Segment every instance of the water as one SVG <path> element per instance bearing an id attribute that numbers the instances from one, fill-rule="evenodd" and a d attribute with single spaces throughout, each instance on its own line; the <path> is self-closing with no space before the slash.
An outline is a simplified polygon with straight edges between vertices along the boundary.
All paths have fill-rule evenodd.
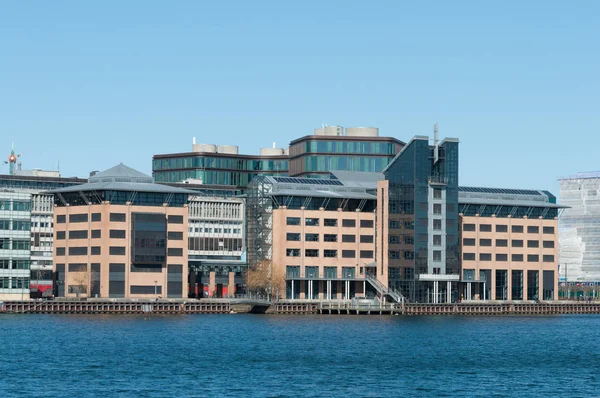
<path id="1" fill-rule="evenodd" d="M 493 394 L 505 396 L 600 396 L 600 316 L 520 317 L 454 317 L 288 316 L 226 315 L 158 316 L 146 320 L 142 316 L 0 315 L 0 397 L 27 396 L 200 396 L 480 396 Z"/>

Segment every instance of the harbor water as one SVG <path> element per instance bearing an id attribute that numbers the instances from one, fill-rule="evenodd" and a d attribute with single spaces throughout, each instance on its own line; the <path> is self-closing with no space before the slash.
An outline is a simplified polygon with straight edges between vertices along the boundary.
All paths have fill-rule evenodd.
<path id="1" fill-rule="evenodd" d="M 131 396 L 169 397 L 180 396 L 291 396 L 488 396 L 600 396 L 600 315 L 582 315 L 543 317 L 457 317 L 210 315 L 166 316 L 8 315 L 0 315 L 0 397 L 41 396 Z"/>

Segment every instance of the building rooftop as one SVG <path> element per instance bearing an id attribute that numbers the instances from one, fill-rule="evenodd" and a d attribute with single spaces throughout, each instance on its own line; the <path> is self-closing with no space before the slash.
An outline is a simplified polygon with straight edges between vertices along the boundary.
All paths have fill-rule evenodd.
<path id="1" fill-rule="evenodd" d="M 120 164 L 101 172 L 95 174 L 88 179 L 89 183 L 114 182 L 145 183 L 153 183 L 153 178 L 147 175 L 127 166 L 122 163 Z"/>
<path id="2" fill-rule="evenodd" d="M 263 183 L 271 185 L 269 195 L 274 196 L 278 195 L 289 196 L 320 197 L 342 198 L 355 199 L 376 199 L 377 196 L 367 191 L 374 188 L 372 182 L 368 187 L 362 186 L 355 181 L 348 181 L 336 179 L 303 178 L 293 177 L 283 177 L 259 176 L 249 184 L 256 185 Z M 367 174 L 379 174 L 377 173 L 364 173 Z M 376 188 L 376 181 L 374 186 Z"/>
<path id="3" fill-rule="evenodd" d="M 459 189 L 459 203 L 464 204 L 500 205 L 509 206 L 529 206 L 540 207 L 565 208 L 566 206 L 556 204 L 556 197 L 548 191 L 540 190 L 514 189 L 478 187 L 467 187 L 461 186 Z"/>

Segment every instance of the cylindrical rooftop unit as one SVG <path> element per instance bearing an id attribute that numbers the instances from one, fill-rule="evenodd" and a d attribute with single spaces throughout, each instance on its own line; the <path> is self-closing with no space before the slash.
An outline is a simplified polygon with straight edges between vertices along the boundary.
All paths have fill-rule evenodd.
<path id="1" fill-rule="evenodd" d="M 260 148 L 260 156 L 279 156 L 284 154 L 284 150 L 281 148 Z"/>
<path id="2" fill-rule="evenodd" d="M 315 128 L 314 131 L 314 135 L 325 135 L 325 128 Z"/>
<path id="3" fill-rule="evenodd" d="M 217 152 L 219 153 L 230 154 L 238 154 L 238 146 L 230 145 L 219 145 L 217 148 Z"/>
<path id="4" fill-rule="evenodd" d="M 346 128 L 346 136 L 359 137 L 378 137 L 379 135 L 379 129 L 374 127 L 354 127 L 350 128 Z"/>
<path id="5" fill-rule="evenodd" d="M 289 147 L 287 148 L 285 148 L 284 153 L 285 155 L 289 155 Z"/>
<path id="6" fill-rule="evenodd" d="M 217 152 L 217 146 L 213 144 L 193 144 L 193 152 L 204 152 L 213 153 Z"/>
<path id="7" fill-rule="evenodd" d="M 324 135 L 329 136 L 343 136 L 343 132 L 344 128 L 341 126 L 326 126 L 324 129 Z"/>

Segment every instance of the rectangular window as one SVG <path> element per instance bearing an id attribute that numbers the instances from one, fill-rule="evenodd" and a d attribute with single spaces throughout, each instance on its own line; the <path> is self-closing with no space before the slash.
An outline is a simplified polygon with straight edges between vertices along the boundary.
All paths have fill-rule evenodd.
<path id="1" fill-rule="evenodd" d="M 480 224 L 479 228 L 480 232 L 492 232 L 492 225 L 490 224 Z"/>
<path id="2" fill-rule="evenodd" d="M 499 253 L 497 254 L 496 255 L 496 261 L 508 261 L 508 256 L 507 254 L 503 254 Z"/>
<path id="3" fill-rule="evenodd" d="M 433 214 L 440 215 L 442 214 L 442 205 L 440 204 L 433 204 Z"/>
<path id="4" fill-rule="evenodd" d="M 286 236 L 286 240 L 289 241 L 300 241 L 300 233 L 287 233 Z"/>
<path id="5" fill-rule="evenodd" d="M 404 259 L 409 260 L 413 260 L 414 258 L 414 251 L 404 251 Z"/>
<path id="6" fill-rule="evenodd" d="M 523 240 L 512 240 L 511 242 L 511 246 L 514 247 L 523 247 Z"/>
<path id="7" fill-rule="evenodd" d="M 131 285 L 130 288 L 130 294 L 134 295 L 158 295 L 162 294 L 162 286 L 160 285 Z"/>
<path id="8" fill-rule="evenodd" d="M 539 262 L 539 255 L 536 255 L 530 254 L 528 255 L 527 256 L 527 261 L 530 262 Z"/>
<path id="9" fill-rule="evenodd" d="M 511 228 L 511 232 L 514 233 L 523 233 L 523 226 L 521 225 L 512 225 Z"/>
<path id="10" fill-rule="evenodd" d="M 391 259 L 400 259 L 400 251 L 396 250 L 389 250 L 388 253 L 388 258 Z"/>
<path id="11" fill-rule="evenodd" d="M 319 276 L 319 267 L 317 266 L 305 266 L 305 277 L 308 278 L 318 278 Z"/>
<path id="12" fill-rule="evenodd" d="M 167 256 L 182 257 L 183 255 L 183 249 L 181 248 L 168 248 L 167 251 Z"/>
<path id="13" fill-rule="evenodd" d="M 27 202 L 13 201 L 13 211 L 30 211 L 30 202 Z"/>
<path id="14" fill-rule="evenodd" d="M 169 215 L 167 220 L 168 224 L 183 224 L 184 218 L 182 215 Z"/>
<path id="15" fill-rule="evenodd" d="M 318 257 L 319 255 L 319 250 L 317 249 L 305 249 L 305 257 Z"/>
<path id="16" fill-rule="evenodd" d="M 87 239 L 88 237 L 88 231 L 86 230 L 75 230 L 73 231 L 69 231 L 69 239 Z"/>
<path id="17" fill-rule="evenodd" d="M 400 236 L 398 235 L 388 235 L 388 243 L 393 244 L 397 244 L 401 243 Z"/>
<path id="18" fill-rule="evenodd" d="M 318 242 L 319 240 L 319 234 L 317 233 L 306 233 L 305 236 L 305 241 L 310 242 Z"/>
<path id="19" fill-rule="evenodd" d="M 555 246 L 555 242 L 553 241 L 543 241 L 543 248 L 554 248 Z"/>
<path id="20" fill-rule="evenodd" d="M 69 215 L 69 221 L 70 223 L 74 223 L 87 222 L 88 220 L 88 214 L 73 214 Z"/>
<path id="21" fill-rule="evenodd" d="M 512 254 L 511 257 L 511 261 L 516 262 L 522 262 L 523 260 L 523 255 L 521 254 Z"/>
<path id="22" fill-rule="evenodd" d="M 337 235 L 335 234 L 324 234 L 324 242 L 337 242 Z"/>
<path id="23" fill-rule="evenodd" d="M 171 231 L 169 231 L 167 236 L 168 240 L 183 240 L 183 232 Z"/>
<path id="24" fill-rule="evenodd" d="M 497 239 L 496 242 L 496 247 L 508 247 L 508 240 L 504 239 Z"/>
<path id="25" fill-rule="evenodd" d="M 360 235 L 360 243 L 373 243 L 373 236 L 371 235 Z"/>
<path id="26" fill-rule="evenodd" d="M 30 246 L 31 242 L 28 240 L 14 240 L 13 238 L 12 245 L 12 249 L 15 250 L 30 250 Z"/>
<path id="27" fill-rule="evenodd" d="M 140 273 L 161 273 L 162 271 L 162 264 L 131 264 L 131 272 Z"/>
<path id="28" fill-rule="evenodd" d="M 12 225 L 12 230 L 19 231 L 29 231 L 31 226 L 31 225 L 30 221 L 20 220 L 13 220 Z"/>
<path id="29" fill-rule="evenodd" d="M 64 215 L 57 215 L 57 223 L 60 224 L 65 223 L 66 221 L 66 216 Z"/>
<path id="30" fill-rule="evenodd" d="M 388 228 L 391 229 L 399 229 L 401 228 L 400 223 L 399 221 L 391 220 L 389 221 L 388 222 Z"/>
<path id="31" fill-rule="evenodd" d="M 115 239 L 125 239 L 125 230 L 117 230 L 111 229 L 109 232 L 109 237 Z"/>
<path id="32" fill-rule="evenodd" d="M 300 218 L 298 217 L 287 217 L 286 221 L 288 226 L 296 226 L 300 225 Z"/>
<path id="33" fill-rule="evenodd" d="M 319 226 L 319 219 L 317 218 L 305 218 L 305 226 Z"/>
<path id="34" fill-rule="evenodd" d="M 92 246 L 91 249 L 91 255 L 100 255 L 101 253 L 101 247 L 99 246 Z"/>
<path id="35" fill-rule="evenodd" d="M 324 267 L 324 278 L 331 279 L 336 279 L 337 277 L 337 267 Z"/>
<path id="36" fill-rule="evenodd" d="M 355 235 L 342 235 L 342 242 L 345 243 L 354 243 L 356 242 L 356 238 Z"/>
<path id="37" fill-rule="evenodd" d="M 543 233 L 546 234 L 552 234 L 556 233 L 553 231 L 555 231 L 554 227 L 550 226 L 544 226 L 543 229 Z"/>
<path id="38" fill-rule="evenodd" d="M 476 244 L 476 240 L 473 238 L 463 238 L 463 246 L 475 246 Z"/>
<path id="39" fill-rule="evenodd" d="M 468 261 L 475 261 L 475 253 L 463 253 L 463 260 Z"/>
<path id="40" fill-rule="evenodd" d="M 463 224 L 463 231 L 467 231 L 471 232 L 476 230 L 476 228 L 475 224 Z"/>
<path id="41" fill-rule="evenodd" d="M 404 228 L 410 230 L 414 230 L 414 221 L 408 221 L 404 222 Z"/>
<path id="42" fill-rule="evenodd" d="M 324 219 L 324 226 L 327 227 L 336 227 L 337 225 L 337 219 L 331 219 L 328 218 Z"/>
<path id="43" fill-rule="evenodd" d="M 496 227 L 496 232 L 499 233 L 507 233 L 508 231 L 508 225 L 497 224 Z"/>
<path id="44" fill-rule="evenodd" d="M 528 226 L 527 228 L 527 232 L 529 233 L 533 233 L 538 234 L 539 232 L 539 227 L 537 226 Z"/>
<path id="45" fill-rule="evenodd" d="M 337 258 L 337 250 L 326 250 L 328 249 L 324 250 L 323 256 L 326 258 Z"/>
<path id="46" fill-rule="evenodd" d="M 480 253 L 479 258 L 480 261 L 491 261 L 492 259 L 492 255 L 488 253 Z"/>
<path id="47" fill-rule="evenodd" d="M 65 235 L 66 235 L 65 231 L 57 231 L 56 234 L 56 239 L 59 240 L 63 240 L 65 239 Z"/>
<path id="48" fill-rule="evenodd" d="M 126 249 L 125 247 L 115 246 L 110 246 L 109 249 L 109 254 L 112 255 L 125 255 L 126 251 Z"/>
<path id="49" fill-rule="evenodd" d="M 441 230 L 442 228 L 442 224 L 441 220 L 437 219 L 434 219 L 433 222 L 433 229 L 436 230 Z"/>
<path id="50" fill-rule="evenodd" d="M 109 216 L 110 222 L 125 222 L 126 220 L 126 214 L 124 213 L 110 213 L 110 218 Z"/>
<path id="51" fill-rule="evenodd" d="M 373 251 L 369 250 L 361 250 L 360 253 L 360 258 L 373 258 Z"/>
<path id="52" fill-rule="evenodd" d="M 410 235 L 405 235 L 404 238 L 404 242 L 405 244 L 414 245 L 414 236 Z"/>
<path id="53" fill-rule="evenodd" d="M 538 248 L 539 246 L 539 241 L 537 240 L 528 240 L 527 243 L 527 247 L 530 248 Z"/>
<path id="54" fill-rule="evenodd" d="M 101 220 L 101 213 L 92 213 L 91 217 L 91 221 L 94 222 L 100 222 Z"/>
<path id="55" fill-rule="evenodd" d="M 69 247 L 68 252 L 69 256 L 83 256 L 87 255 L 88 252 L 88 248 L 86 247 Z"/>
<path id="56" fill-rule="evenodd" d="M 65 254 L 65 248 L 63 247 L 57 247 L 56 250 L 56 255 L 59 256 L 64 256 Z"/>
<path id="57" fill-rule="evenodd" d="M 355 258 L 356 256 L 355 250 L 342 250 L 342 258 Z"/>
<path id="58" fill-rule="evenodd" d="M 300 249 L 296 249 L 292 248 L 293 249 L 288 248 L 287 250 L 286 248 L 286 256 L 289 257 L 300 257 Z"/>
<path id="59" fill-rule="evenodd" d="M 343 220 L 342 221 L 342 227 L 355 227 L 356 225 L 356 221 L 352 219 L 345 219 Z"/>
<path id="60" fill-rule="evenodd" d="M 442 199 L 442 190 L 437 188 L 434 188 L 433 191 L 433 198 L 436 199 Z"/>
<path id="61" fill-rule="evenodd" d="M 490 239 L 480 239 L 480 246 L 485 246 L 487 247 L 492 246 L 492 240 Z"/>
<path id="62" fill-rule="evenodd" d="M 440 235 L 433 235 L 433 245 L 436 246 L 441 246 L 442 244 L 442 236 Z"/>
<path id="63" fill-rule="evenodd" d="M 440 262 L 442 258 L 442 252 L 438 250 L 434 250 L 433 253 L 433 261 L 438 262 Z"/>
<path id="64" fill-rule="evenodd" d="M 79 263 L 69 263 L 68 266 L 68 272 L 87 272 L 87 264 Z"/>
<path id="65" fill-rule="evenodd" d="M 94 239 L 101 238 L 101 230 L 92 230 L 91 233 L 91 238 Z"/>
<path id="66" fill-rule="evenodd" d="M 360 220 L 360 228 L 373 228 L 373 220 Z"/>
<path id="67" fill-rule="evenodd" d="M 554 255 L 543 255 L 543 262 L 554 262 Z"/>

